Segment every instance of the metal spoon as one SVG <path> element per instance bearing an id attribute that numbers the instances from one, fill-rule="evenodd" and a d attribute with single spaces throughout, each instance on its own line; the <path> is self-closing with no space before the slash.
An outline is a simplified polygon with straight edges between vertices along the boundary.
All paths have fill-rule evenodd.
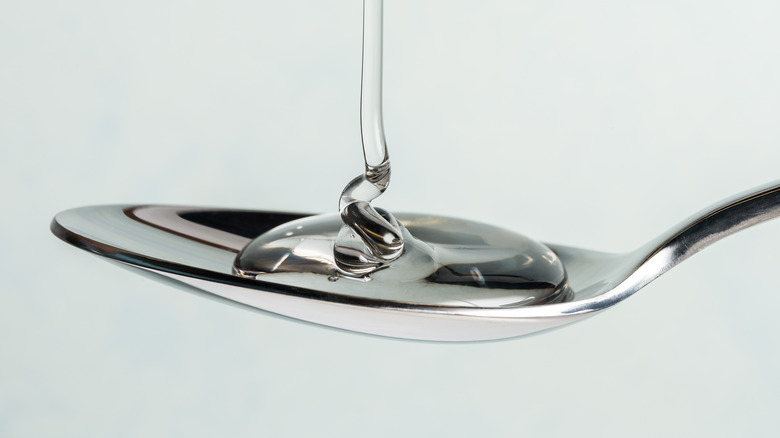
<path id="1" fill-rule="evenodd" d="M 51 230 L 59 238 L 75 246 L 151 275 L 158 280 L 167 281 L 264 311 L 322 325 L 383 336 L 434 341 L 480 341 L 516 337 L 554 328 L 592 316 L 624 300 L 662 274 L 705 247 L 729 235 L 780 215 L 780 180 L 727 199 L 701 211 L 642 247 L 626 254 L 612 254 L 558 245 L 547 245 L 559 256 L 568 272 L 572 298 L 564 303 L 526 306 L 468 307 L 424 304 L 405 301 L 400 290 L 397 300 L 375 299 L 330 293 L 238 277 L 231 273 L 234 257 L 251 239 L 276 226 L 307 215 L 256 211 L 164 206 L 103 206 L 78 208 L 60 213 L 52 221 Z"/>

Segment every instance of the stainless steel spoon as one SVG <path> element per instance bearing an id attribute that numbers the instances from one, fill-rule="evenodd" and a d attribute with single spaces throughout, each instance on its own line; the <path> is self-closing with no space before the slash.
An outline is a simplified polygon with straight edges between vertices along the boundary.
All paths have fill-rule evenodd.
<path id="1" fill-rule="evenodd" d="M 516 337 L 554 328 L 592 316 L 624 300 L 662 274 L 705 247 L 729 235 L 780 215 L 780 180 L 729 198 L 701 211 L 642 247 L 626 254 L 614 254 L 547 244 L 561 259 L 568 273 L 572 298 L 564 303 L 527 306 L 465 307 L 407 302 L 399 290 L 398 300 L 375 299 L 318 291 L 239 277 L 232 274 L 234 257 L 251 239 L 276 226 L 307 215 L 256 211 L 164 206 L 104 206 L 79 208 L 59 213 L 52 222 L 51 229 L 56 236 L 73 245 L 163 280 L 264 311 L 312 323 L 383 336 L 434 341 L 481 341 Z"/>

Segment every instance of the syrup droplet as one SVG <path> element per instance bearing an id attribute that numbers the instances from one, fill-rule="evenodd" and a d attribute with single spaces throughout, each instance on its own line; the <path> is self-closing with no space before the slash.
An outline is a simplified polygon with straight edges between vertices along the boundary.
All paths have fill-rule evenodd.
<path id="1" fill-rule="evenodd" d="M 419 304 L 488 307 L 545 304 L 565 301 L 570 295 L 565 269 L 555 253 L 544 245 L 519 234 L 489 225 L 460 219 L 414 214 L 397 214 L 405 243 L 403 253 L 396 260 L 377 269 L 370 276 L 342 276 L 333 251 L 334 243 L 342 228 L 341 217 L 334 213 L 307 217 L 281 225 L 263 234 L 243 249 L 235 260 L 235 272 L 241 276 L 308 288 L 332 293 Z"/>

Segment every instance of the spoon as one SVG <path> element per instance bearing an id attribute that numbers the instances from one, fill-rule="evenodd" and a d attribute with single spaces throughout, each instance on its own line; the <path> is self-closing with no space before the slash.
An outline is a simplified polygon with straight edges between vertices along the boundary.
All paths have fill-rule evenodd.
<path id="1" fill-rule="evenodd" d="M 307 216 L 302 214 L 192 207 L 142 205 L 138 206 L 101 206 L 77 208 L 60 213 L 52 220 L 51 231 L 65 242 L 161 280 L 264 311 L 308 322 L 375 335 L 430 341 L 484 341 L 522 336 L 554 328 L 593 316 L 624 300 L 659 276 L 707 246 L 727 236 L 780 215 L 780 180 L 724 200 L 699 212 L 638 249 L 624 254 L 613 254 L 552 244 L 547 244 L 560 258 L 569 276 L 570 299 L 563 303 L 488 307 L 466 307 L 408 302 L 399 288 L 397 300 L 367 298 L 308 289 L 232 275 L 232 266 L 237 253 L 255 237 L 281 224 Z M 397 214 L 400 221 L 410 215 Z"/>

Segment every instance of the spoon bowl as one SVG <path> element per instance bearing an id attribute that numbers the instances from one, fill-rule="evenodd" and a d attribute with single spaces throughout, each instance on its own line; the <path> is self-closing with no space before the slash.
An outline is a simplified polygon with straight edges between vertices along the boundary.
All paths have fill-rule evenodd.
<path id="1" fill-rule="evenodd" d="M 75 246 L 164 281 L 171 281 L 187 288 L 263 311 L 321 325 L 382 336 L 431 341 L 482 341 L 510 338 L 540 332 L 590 317 L 624 300 L 665 272 L 707 246 L 729 235 L 780 215 L 780 180 L 724 200 L 692 216 L 640 248 L 625 254 L 606 253 L 547 243 L 561 260 L 568 274 L 570 296 L 566 301 L 552 304 L 469 307 L 404 301 L 399 290 L 398 300 L 370 298 L 315 290 L 236 276 L 232 272 L 234 258 L 253 238 L 281 224 L 307 216 L 303 214 L 192 207 L 143 205 L 135 206 L 120 205 L 77 208 L 60 213 L 52 221 L 51 230 L 57 237 Z M 398 214 L 400 221 L 408 215 Z"/>

